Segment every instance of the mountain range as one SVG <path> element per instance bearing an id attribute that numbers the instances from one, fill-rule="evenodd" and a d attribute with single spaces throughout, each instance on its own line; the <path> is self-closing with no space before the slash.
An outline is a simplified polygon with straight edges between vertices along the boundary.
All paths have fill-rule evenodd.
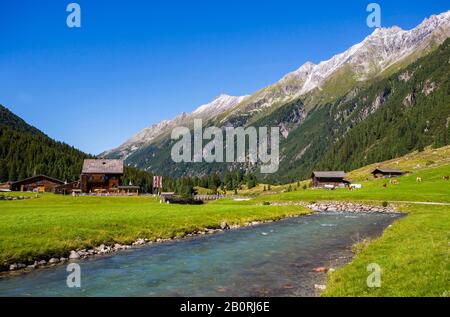
<path id="1" fill-rule="evenodd" d="M 172 176 L 206 174 L 211 172 L 251 167 L 240 164 L 172 164 L 170 157 L 170 147 L 174 144 L 169 135 L 174 127 L 192 124 L 193 119 L 199 118 L 211 125 L 222 127 L 233 126 L 259 126 L 264 125 L 279 126 L 282 134 L 281 147 L 281 168 L 275 179 L 288 179 L 293 166 L 300 176 L 306 176 L 314 166 L 324 166 L 322 161 L 333 146 L 353 129 L 374 114 L 388 101 L 388 94 L 384 92 L 362 100 L 357 109 L 364 109 L 357 119 L 353 117 L 353 123 L 330 121 L 328 116 L 339 108 L 346 107 L 356 98 L 361 98 L 361 93 L 398 74 L 417 61 L 438 49 L 450 35 L 450 11 L 437 15 L 433 15 L 411 30 L 404 30 L 396 26 L 385 28 L 378 28 L 361 42 L 323 62 L 316 64 L 308 61 L 298 69 L 286 75 L 275 83 L 247 96 L 231 96 L 224 94 L 207 104 L 201 106 L 191 113 L 183 113 L 171 120 L 164 121 L 146 128 L 117 148 L 101 153 L 102 157 L 125 159 L 128 164 L 143 169 L 168 173 Z M 414 74 L 403 73 L 404 78 L 414 77 Z M 384 159 L 394 155 L 404 153 L 389 153 Z M 347 157 L 339 162 L 351 159 Z M 401 82 L 407 84 L 406 80 Z"/>

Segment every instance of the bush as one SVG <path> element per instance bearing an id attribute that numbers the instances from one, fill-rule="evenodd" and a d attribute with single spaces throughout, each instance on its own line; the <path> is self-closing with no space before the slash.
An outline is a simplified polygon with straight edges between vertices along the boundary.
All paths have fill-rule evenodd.
<path id="1" fill-rule="evenodd" d="M 202 205 L 204 202 L 200 200 L 196 200 L 190 197 L 179 197 L 175 196 L 177 197 L 172 197 L 166 200 L 171 204 L 175 204 L 188 205 Z"/>
<path id="2" fill-rule="evenodd" d="M 267 201 L 263 202 L 263 205 L 266 206 L 268 206 L 272 204 L 270 202 L 266 202 Z"/>
<path id="3" fill-rule="evenodd" d="M 389 203 L 385 201 L 382 203 L 382 205 L 384 208 L 388 207 Z"/>

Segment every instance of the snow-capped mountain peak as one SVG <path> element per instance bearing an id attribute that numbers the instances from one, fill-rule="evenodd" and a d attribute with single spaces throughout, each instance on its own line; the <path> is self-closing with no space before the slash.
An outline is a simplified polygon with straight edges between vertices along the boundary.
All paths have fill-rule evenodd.
<path id="1" fill-rule="evenodd" d="M 293 79 L 298 80 L 305 80 L 313 70 L 316 66 L 315 64 L 309 61 L 308 61 L 295 71 L 292 72 L 283 77 L 281 81 L 288 81 Z"/>
<path id="2" fill-rule="evenodd" d="M 126 158 L 140 148 L 145 145 L 150 143 L 162 135 L 168 132 L 176 126 L 186 124 L 186 122 L 196 119 L 202 119 L 207 120 L 235 106 L 247 98 L 249 96 L 231 96 L 226 94 L 222 94 L 210 103 L 201 106 L 191 113 L 182 112 L 173 119 L 171 120 L 164 120 L 159 123 L 150 126 L 142 130 L 116 149 L 102 153 L 100 156 L 105 157 L 113 154 L 122 158 Z"/>
<path id="3" fill-rule="evenodd" d="M 403 29 L 397 26 L 394 26 L 390 27 L 384 27 L 376 28 L 373 32 L 368 38 L 369 38 L 372 36 L 385 36 L 403 31 L 405 32 Z"/>
<path id="4" fill-rule="evenodd" d="M 420 48 L 426 49 L 434 41 L 441 43 L 450 36 L 450 11 L 441 14 L 432 16 L 424 21 L 414 29 L 406 31 L 397 26 L 382 28 L 378 28 L 360 43 L 356 44 L 346 51 L 333 57 L 326 61 L 320 63 L 312 70 L 300 91 L 300 94 L 304 94 L 316 88 L 320 88 L 323 83 L 337 70 L 345 64 L 349 64 L 357 76 L 357 80 L 365 80 L 369 74 L 375 70 L 378 74 L 395 63 L 401 60 Z"/>
<path id="5" fill-rule="evenodd" d="M 221 95 L 208 104 L 205 104 L 196 109 L 192 114 L 194 116 L 204 116 L 205 114 L 212 115 L 217 114 L 228 109 L 233 107 L 249 96 L 232 96 L 225 94 L 221 94 Z"/>

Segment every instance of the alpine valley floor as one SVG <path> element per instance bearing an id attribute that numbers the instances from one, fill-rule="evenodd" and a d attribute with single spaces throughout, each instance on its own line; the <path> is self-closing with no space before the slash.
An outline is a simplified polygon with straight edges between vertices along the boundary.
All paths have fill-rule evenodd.
<path id="1" fill-rule="evenodd" d="M 67 256 L 71 250 L 94 247 L 101 244 L 130 243 L 139 238 L 152 239 L 181 237 L 205 228 L 218 228 L 223 221 L 232 224 L 243 224 L 258 220 L 279 219 L 291 216 L 310 214 L 303 206 L 274 204 L 280 202 L 356 201 L 379 206 L 385 202 L 394 202 L 398 209 L 409 214 L 397 221 L 378 238 L 372 241 L 361 241 L 353 247 L 357 255 L 351 263 L 329 274 L 327 288 L 323 296 L 449 296 L 449 251 L 448 247 L 450 224 L 450 183 L 442 177 L 450 174 L 450 164 L 444 162 L 435 166 L 423 168 L 398 179 L 399 185 L 392 185 L 385 179 L 362 181 L 363 188 L 355 191 L 343 190 L 328 191 L 309 189 L 298 189 L 294 191 L 268 195 L 259 195 L 248 201 L 238 201 L 228 198 L 198 206 L 180 206 L 160 204 L 157 200 L 151 197 L 67 197 L 52 195 L 44 195 L 40 198 L 24 200 L 0 201 L 0 261 L 5 266 L 13 262 L 30 262 L 37 258 Z M 379 264 L 382 270 L 382 284 L 380 288 L 368 288 L 367 283 L 367 266 L 370 262 Z M 432 202 L 440 205 L 422 204 Z M 423 182 L 417 182 L 417 177 L 421 178 Z"/>

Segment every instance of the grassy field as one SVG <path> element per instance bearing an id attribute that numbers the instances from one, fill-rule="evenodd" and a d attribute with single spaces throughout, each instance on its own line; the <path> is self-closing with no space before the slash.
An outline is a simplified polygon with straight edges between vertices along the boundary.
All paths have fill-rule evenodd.
<path id="1" fill-rule="evenodd" d="M 226 221 L 230 224 L 240 224 L 258 220 L 277 219 L 292 215 L 309 213 L 309 211 L 301 207 L 286 207 L 250 205 L 236 202 L 232 205 L 218 202 L 197 206 L 188 206 L 160 204 L 158 200 L 152 197 L 66 197 L 50 194 L 46 194 L 36 199 L 13 201 L 0 201 L 0 263 L 4 268 L 8 263 L 33 261 L 37 258 L 45 258 L 65 256 L 73 249 L 94 247 L 104 243 L 114 243 L 129 244 L 140 238 L 154 239 L 179 237 L 206 228 L 218 228 L 222 221 Z"/>
<path id="2" fill-rule="evenodd" d="M 364 188 L 351 191 L 347 189 L 328 190 L 316 189 L 312 189 L 300 190 L 267 196 L 260 196 L 254 199 L 257 201 L 293 201 L 300 200 L 304 201 L 335 200 L 367 201 L 371 200 L 393 202 L 404 201 L 437 202 L 450 203 L 450 182 L 443 180 L 443 176 L 450 175 L 450 164 L 437 167 L 421 170 L 398 179 L 399 185 L 390 185 L 390 179 L 381 179 L 359 182 Z M 416 182 L 417 177 L 422 177 L 422 183 Z M 386 188 L 382 185 L 387 184 Z"/>

